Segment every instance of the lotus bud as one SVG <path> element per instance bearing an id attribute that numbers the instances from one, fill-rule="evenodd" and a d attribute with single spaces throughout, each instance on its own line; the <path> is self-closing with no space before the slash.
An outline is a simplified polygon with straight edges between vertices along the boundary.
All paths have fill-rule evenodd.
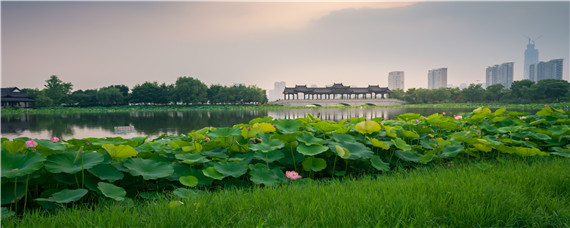
<path id="1" fill-rule="evenodd" d="M 54 143 L 60 142 L 60 139 L 57 137 L 55 136 L 51 138 L 50 141 Z"/>
<path id="2" fill-rule="evenodd" d="M 26 147 L 31 149 L 36 147 L 38 144 L 38 143 L 31 139 L 29 139 L 29 140 L 25 142 L 25 145 Z"/>
<path id="3" fill-rule="evenodd" d="M 208 142 L 210 141 L 210 138 L 206 138 L 205 141 Z"/>

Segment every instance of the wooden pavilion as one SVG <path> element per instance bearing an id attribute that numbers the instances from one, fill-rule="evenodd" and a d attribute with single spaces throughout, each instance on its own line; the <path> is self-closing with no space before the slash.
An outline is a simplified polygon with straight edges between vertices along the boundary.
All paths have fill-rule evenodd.
<path id="1" fill-rule="evenodd" d="M 324 87 L 308 87 L 305 85 L 296 85 L 295 87 L 289 88 L 286 87 L 283 92 L 285 100 L 301 99 L 298 94 L 302 94 L 302 99 L 377 99 L 377 95 L 380 94 L 381 95 L 381 99 L 385 99 L 385 94 L 390 94 L 391 90 L 386 87 L 380 87 L 377 85 L 370 85 L 367 87 L 355 87 L 345 86 L 341 83 L 335 83 L 331 86 Z"/>

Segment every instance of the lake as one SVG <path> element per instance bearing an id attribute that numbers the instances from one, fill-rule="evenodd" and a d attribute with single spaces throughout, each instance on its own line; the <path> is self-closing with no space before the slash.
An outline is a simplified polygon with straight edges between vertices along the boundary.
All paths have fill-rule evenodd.
<path id="1" fill-rule="evenodd" d="M 236 124 L 246 123 L 255 118 L 270 116 L 274 118 L 288 119 L 305 117 L 308 113 L 321 119 L 338 121 L 352 117 L 365 117 L 369 119 L 379 117 L 386 119 L 394 119 L 399 115 L 406 113 L 418 113 L 424 116 L 428 116 L 432 114 L 445 112 L 449 115 L 472 111 L 472 108 L 388 108 L 357 107 L 353 108 L 319 108 L 264 110 L 220 110 L 206 111 L 202 110 L 184 111 L 159 111 L 147 112 L 143 111 L 131 112 L 87 113 L 59 114 L 36 114 L 1 117 L 1 136 L 9 138 L 25 137 L 45 139 L 57 136 L 63 139 L 96 137 L 94 138 L 115 137 L 128 138 L 142 136 L 147 136 L 155 138 L 163 134 L 184 134 L 194 130 L 210 126 L 215 127 L 230 127 Z"/>

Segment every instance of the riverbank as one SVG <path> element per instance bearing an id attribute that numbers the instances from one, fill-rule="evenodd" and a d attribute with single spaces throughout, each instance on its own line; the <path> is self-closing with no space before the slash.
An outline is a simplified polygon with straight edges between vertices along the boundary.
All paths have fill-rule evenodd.
<path id="1" fill-rule="evenodd" d="M 298 109 L 315 109 L 338 108 L 427 108 L 470 108 L 487 107 L 493 109 L 504 108 L 522 110 L 538 110 L 544 107 L 545 103 L 523 104 L 501 103 L 443 103 L 439 104 L 412 104 L 385 106 L 335 106 L 325 107 L 303 106 L 283 106 L 269 105 L 235 106 L 209 105 L 185 106 L 129 106 L 107 107 L 56 107 L 32 109 L 2 109 L 2 115 L 42 114 L 69 113 L 103 113 L 126 112 L 154 112 L 177 111 L 193 111 L 210 110 L 214 111 L 233 110 L 275 110 Z M 558 109 L 563 109 L 567 112 L 570 105 L 569 101 L 564 103 L 553 103 L 545 104 Z"/>
<path id="2" fill-rule="evenodd" d="M 553 157 L 516 158 L 510 157 L 501 161 L 482 161 L 458 164 L 454 163 L 437 164 L 412 170 L 401 170 L 387 175 L 312 182 L 295 182 L 285 186 L 248 189 L 227 189 L 211 192 L 201 192 L 191 199 L 180 199 L 173 195 L 149 201 L 145 200 L 125 203 L 104 202 L 98 205 L 71 206 L 67 208 L 49 212 L 38 210 L 29 211 L 20 218 L 2 218 L 2 227 L 210 227 L 349 227 L 393 227 L 397 226 L 420 227 L 568 227 L 570 223 L 570 174 L 567 169 L 570 165 L 570 159 Z M 170 203 L 177 200 L 183 203 Z"/>

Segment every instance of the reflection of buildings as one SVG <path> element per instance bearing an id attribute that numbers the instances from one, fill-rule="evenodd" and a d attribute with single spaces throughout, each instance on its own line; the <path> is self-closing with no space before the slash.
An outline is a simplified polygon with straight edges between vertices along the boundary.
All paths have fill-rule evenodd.
<path id="1" fill-rule="evenodd" d="M 488 87 L 495 84 L 501 84 L 506 88 L 510 88 L 511 85 L 513 81 L 513 67 L 514 63 L 512 62 L 507 62 L 509 63 L 504 63 L 500 65 L 496 65 L 487 67 L 486 72 L 486 87 Z"/>
<path id="2" fill-rule="evenodd" d="M 22 116 L 13 116 L 5 117 L 7 116 L 2 116 L 1 121 L 1 133 L 4 134 L 12 134 L 21 135 L 24 131 L 29 129 L 30 127 L 30 116 L 28 115 L 24 115 Z"/>
<path id="3" fill-rule="evenodd" d="M 440 69 L 429 70 L 428 73 L 428 89 L 435 89 L 442 88 L 447 86 L 447 68 L 438 68 Z"/>
<path id="4" fill-rule="evenodd" d="M 554 59 L 547 62 L 541 62 L 534 64 L 529 65 L 529 80 L 537 82 L 541 80 L 548 79 L 555 79 L 562 80 L 563 64 L 563 59 Z"/>

